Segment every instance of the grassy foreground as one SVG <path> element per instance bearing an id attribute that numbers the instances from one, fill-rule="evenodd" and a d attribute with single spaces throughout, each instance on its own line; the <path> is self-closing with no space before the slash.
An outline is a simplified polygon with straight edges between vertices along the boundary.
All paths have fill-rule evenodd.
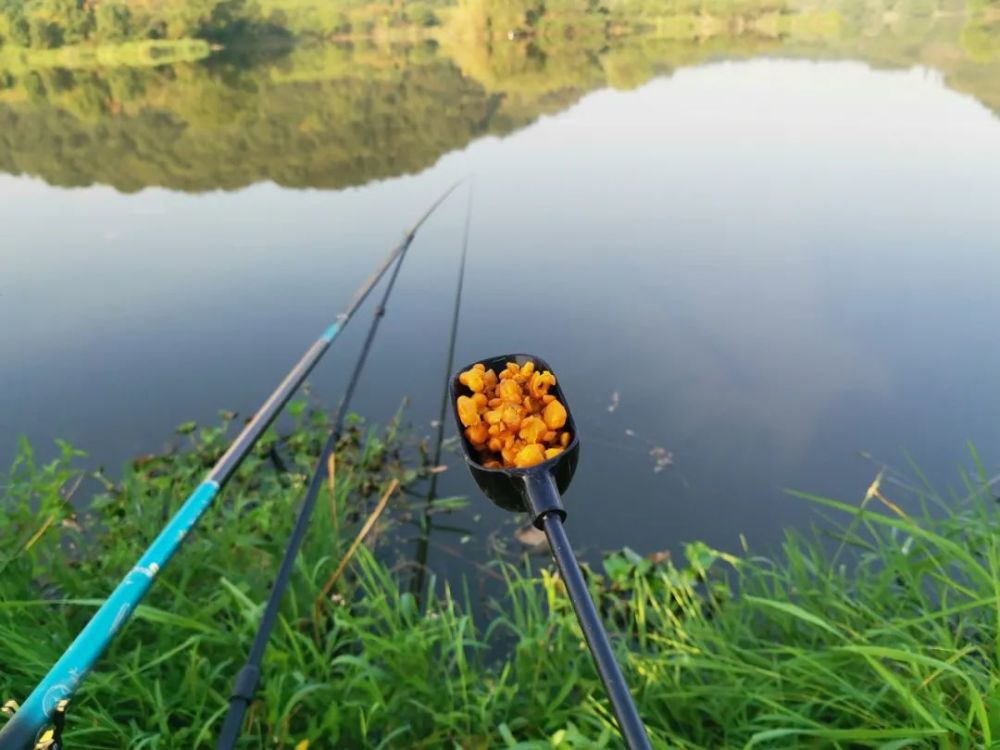
<path id="1" fill-rule="evenodd" d="M 876 480 L 861 506 L 808 497 L 843 522 L 832 544 L 789 535 L 778 559 L 726 556 L 697 544 L 688 546 L 685 563 L 624 553 L 609 556 L 591 579 L 657 748 L 802 747 L 861 748 L 982 748 L 1000 741 L 1000 549 L 996 511 L 981 479 L 969 482 L 975 499 L 943 509 L 933 492 L 890 498 Z M 249 748 L 576 748 L 619 747 L 600 687 L 557 577 L 497 561 L 507 592 L 477 619 L 465 598 L 439 585 L 424 606 L 407 592 L 400 569 L 390 569 L 363 546 L 329 598 L 314 601 L 390 476 L 413 487 L 426 473 L 407 459 L 393 426 L 378 432 L 357 424 L 338 452 L 336 485 L 322 497 L 266 660 L 262 683 L 242 745 Z M 67 741 L 70 748 L 212 747 L 233 675 L 247 648 L 326 420 L 299 404 L 293 410 L 299 425 L 287 438 L 270 433 L 180 552 L 70 706 Z M 133 462 L 119 482 L 106 482 L 84 515 L 65 501 L 82 476 L 67 445 L 60 460 L 38 466 L 25 446 L 0 497 L 0 698 L 24 698 L 222 448 L 228 426 L 198 431 L 187 425 L 182 449 Z"/>

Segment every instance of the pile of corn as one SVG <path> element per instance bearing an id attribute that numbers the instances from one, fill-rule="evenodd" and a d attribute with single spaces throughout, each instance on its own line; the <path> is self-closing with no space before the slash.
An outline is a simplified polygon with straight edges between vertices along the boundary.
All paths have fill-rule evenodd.
<path id="1" fill-rule="evenodd" d="M 540 463 L 561 453 L 571 442 L 571 434 L 563 429 L 567 420 L 567 408 L 548 390 L 557 383 L 551 371 L 537 371 L 534 362 L 529 361 L 520 366 L 510 361 L 499 374 L 479 363 L 459 375 L 459 382 L 473 392 L 471 396 L 459 396 L 457 400 L 458 414 L 468 440 L 479 451 L 481 463 L 488 468 L 513 467 L 523 468 Z"/>

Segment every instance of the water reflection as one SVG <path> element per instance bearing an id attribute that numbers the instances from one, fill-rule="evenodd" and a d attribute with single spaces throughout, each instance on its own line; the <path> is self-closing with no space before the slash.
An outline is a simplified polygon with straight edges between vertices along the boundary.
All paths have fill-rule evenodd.
<path id="1" fill-rule="evenodd" d="M 78 53 L 0 54 L 0 171 L 37 176 L 54 185 L 108 184 L 129 193 L 152 185 L 187 191 L 233 189 L 266 179 L 288 187 L 340 188 L 426 169 L 443 155 L 487 134 L 504 135 L 573 104 L 586 92 L 606 86 L 628 90 L 660 75 L 710 60 L 774 56 L 854 59 L 879 67 L 925 66 L 941 73 L 947 86 L 970 94 L 995 111 L 1000 109 L 1000 23 L 995 12 L 973 5 L 964 13 L 942 8 L 881 8 L 842 2 L 808 8 L 731 5 L 728 16 L 692 15 L 680 7 L 675 15 L 656 15 L 655 24 L 627 34 L 612 25 L 595 26 L 591 15 L 555 33 L 512 39 L 486 37 L 482 29 L 510 21 L 496 3 L 480 2 L 455 13 L 447 30 L 405 43 L 365 39 L 336 43 L 241 45 L 211 55 L 206 43 L 188 45 L 139 66 L 137 57 L 83 57 Z M 638 24 L 644 17 L 637 3 L 630 18 Z M 154 64 L 175 57 L 173 64 Z"/>

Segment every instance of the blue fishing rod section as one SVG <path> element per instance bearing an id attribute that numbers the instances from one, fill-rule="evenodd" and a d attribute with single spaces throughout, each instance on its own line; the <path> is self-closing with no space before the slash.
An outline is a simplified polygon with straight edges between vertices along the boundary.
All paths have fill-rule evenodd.
<path id="1" fill-rule="evenodd" d="M 310 347 L 293 367 L 163 529 L 29 696 L 0 730 L 0 750 L 24 750 L 33 746 L 39 734 L 50 722 L 62 702 L 70 699 L 84 678 L 138 605 L 154 581 L 247 454 L 316 365 L 387 270 L 411 244 L 419 228 L 458 186 L 460 182 L 453 185 L 437 199 L 357 291 L 347 307 Z"/>

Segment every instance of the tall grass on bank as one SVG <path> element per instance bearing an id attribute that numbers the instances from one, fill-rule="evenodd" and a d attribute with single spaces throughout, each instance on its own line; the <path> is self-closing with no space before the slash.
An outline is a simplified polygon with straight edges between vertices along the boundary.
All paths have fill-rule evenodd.
<path id="1" fill-rule="evenodd" d="M 681 562 L 626 551 L 608 556 L 590 578 L 657 748 L 977 748 L 995 745 L 1000 734 L 1000 593 L 996 511 L 984 479 L 970 482 L 968 503 L 941 503 L 930 489 L 905 497 L 876 483 L 860 504 L 802 496 L 829 513 L 836 542 L 789 533 L 777 557 L 729 556 L 692 543 Z M 409 464 L 395 434 L 357 428 L 340 448 L 336 483 L 318 509 L 266 659 L 259 698 L 251 707 L 244 748 L 587 748 L 619 746 L 603 694 L 557 576 L 498 560 L 507 589 L 485 617 L 473 618 L 467 599 L 440 585 L 423 607 L 371 550 L 362 547 L 330 600 L 313 601 L 353 537 L 374 497 L 391 476 L 410 484 L 421 480 L 421 467 Z M 298 428 L 286 439 L 270 434 L 166 571 L 70 706 L 67 741 L 71 748 L 208 748 L 219 725 L 231 679 L 251 637 L 323 427 L 323 417 L 300 412 Z M 0 695 L 23 698 L 138 554 L 224 442 L 224 427 L 194 432 L 185 450 L 136 462 L 78 515 L 63 496 L 76 483 L 75 452 L 66 445 L 61 459 L 39 467 L 25 446 L 12 471 L 0 509 Z"/>

